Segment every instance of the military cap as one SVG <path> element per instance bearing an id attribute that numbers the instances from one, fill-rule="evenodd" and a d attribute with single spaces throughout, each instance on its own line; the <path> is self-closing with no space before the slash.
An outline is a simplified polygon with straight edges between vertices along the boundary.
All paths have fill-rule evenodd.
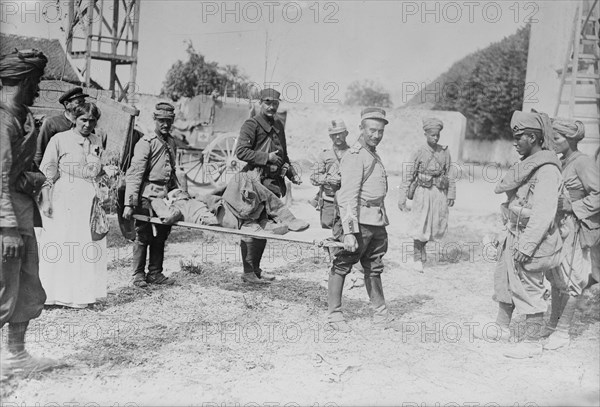
<path id="1" fill-rule="evenodd" d="M 174 106 L 169 103 L 165 102 L 159 102 L 155 107 L 155 111 L 153 114 L 153 118 L 156 119 L 163 118 L 174 119 L 175 117 Z"/>
<path id="2" fill-rule="evenodd" d="M 514 111 L 511 120 L 510 125 L 513 133 L 517 134 L 521 134 L 527 130 L 531 130 L 542 133 L 544 126 L 542 120 L 541 115 L 537 113 L 528 113 L 520 111 Z"/>
<path id="3" fill-rule="evenodd" d="M 84 98 L 90 96 L 87 94 L 83 93 L 83 89 L 80 87 L 75 87 L 62 94 L 59 99 L 59 103 L 64 104 L 71 101 L 72 100 L 78 98 Z"/>
<path id="4" fill-rule="evenodd" d="M 277 91 L 271 88 L 266 88 L 268 89 L 261 90 L 259 94 L 259 99 L 262 101 L 268 101 L 275 100 L 280 101 L 280 92 Z"/>
<path id="5" fill-rule="evenodd" d="M 347 131 L 346 125 L 345 124 L 343 120 L 335 120 L 335 119 L 330 121 L 329 125 L 328 130 L 329 135 L 338 134 Z"/>
<path id="6" fill-rule="evenodd" d="M 385 110 L 377 107 L 366 107 L 368 108 L 364 108 L 361 112 L 361 121 L 367 119 L 375 119 L 380 120 L 387 124 L 389 123 L 387 119 L 386 118 L 386 114 Z"/>

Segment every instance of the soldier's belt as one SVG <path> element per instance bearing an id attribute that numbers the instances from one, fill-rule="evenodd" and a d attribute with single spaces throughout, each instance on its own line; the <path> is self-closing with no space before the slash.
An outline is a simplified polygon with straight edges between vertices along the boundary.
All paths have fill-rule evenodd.
<path id="1" fill-rule="evenodd" d="M 383 207 L 384 205 L 384 198 L 372 200 L 365 200 L 361 198 L 360 203 L 360 205 L 368 208 L 371 207 Z"/>

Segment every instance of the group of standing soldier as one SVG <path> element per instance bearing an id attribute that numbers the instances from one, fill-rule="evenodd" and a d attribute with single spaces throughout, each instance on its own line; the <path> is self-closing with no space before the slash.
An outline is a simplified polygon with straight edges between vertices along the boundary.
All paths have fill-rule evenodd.
<path id="1" fill-rule="evenodd" d="M 495 193 L 506 193 L 507 201 L 502 207 L 506 233 L 498 243 L 494 298 L 499 304 L 497 320 L 503 340 L 517 337 L 509 330 L 513 311 L 526 315 L 524 339 L 507 356 L 528 357 L 539 352 L 539 336 L 550 335 L 547 349 L 557 349 L 567 343 L 576 300 L 588 286 L 599 279 L 600 193 L 598 163 L 577 151 L 577 143 L 584 137 L 583 123 L 549 119 L 545 114 L 515 112 L 511 121 L 515 147 L 522 158 L 496 186 Z M 33 50 L 13 53 L 0 58 L 1 100 L 0 106 L 1 166 L 0 228 L 2 244 L 2 260 L 0 272 L 0 326 L 8 325 L 8 356 L 2 359 L 2 374 L 45 369 L 55 365 L 54 361 L 31 357 L 25 349 L 25 333 L 30 320 L 40 315 L 47 298 L 39 278 L 38 251 L 34 226 L 39 226 L 40 217 L 35 200 L 42 185 L 36 184 L 36 146 L 51 144 L 50 139 L 74 121 L 73 112 L 94 124 L 101 114 L 83 100 L 85 96 L 80 89 L 67 93 L 61 102 L 66 108 L 65 114 L 43 124 L 41 138 L 29 108 L 39 93 L 39 85 L 47 60 L 43 53 Z M 346 141 L 348 132 L 343 120 L 332 120 L 328 126 L 333 148 L 322 153 L 311 177 L 312 183 L 319 187 L 317 202 L 322 227 L 332 229 L 333 237 L 343 244 L 343 248 L 333 249 L 327 289 L 327 321 L 335 329 L 344 333 L 351 330 L 342 312 L 342 297 L 345 279 L 352 269 L 359 267 L 374 314 L 374 326 L 388 327 L 394 318 L 387 309 L 381 277 L 384 268 L 383 257 L 388 249 L 386 198 L 388 191 L 387 173 L 377 150 L 388 122 L 384 109 L 372 107 L 362 109 L 359 140 L 350 147 Z M 447 148 L 438 144 L 443 123 L 434 117 L 423 120 L 426 144 L 415 153 L 400 190 L 399 210 L 407 210 L 406 199 L 412 199 L 413 257 L 409 264 L 422 273 L 426 242 L 442 238 L 448 227 L 448 208 L 453 206 L 456 195 L 455 179 L 450 176 L 451 158 Z M 176 148 L 170 130 L 175 117 L 174 107 L 168 103 L 158 103 L 153 116 L 156 125 L 153 133 L 142 137 L 136 144 L 126 178 L 124 218 L 131 218 L 134 213 L 151 214 L 151 199 L 162 197 L 178 186 L 175 168 Z M 297 185 L 302 182 L 289 160 L 284 125 L 277 115 L 281 94 L 271 88 L 260 92 L 260 111 L 243 124 L 235 154 L 246 164 L 241 173 L 260 173 L 260 182 L 279 198 L 286 195 L 285 177 Z M 140 288 L 149 284 L 168 285 L 174 281 L 163 274 L 165 244 L 171 227 L 136 221 L 136 234 L 133 253 L 133 283 Z M 267 284 L 275 279 L 259 267 L 267 240 L 246 236 L 240 242 L 243 266 L 242 281 L 251 284 Z M 552 316 L 542 332 L 545 303 L 545 277 L 552 283 Z M 98 151 L 106 146 L 106 138 L 95 136 Z M 84 125 L 81 137 L 89 136 L 90 125 Z"/>

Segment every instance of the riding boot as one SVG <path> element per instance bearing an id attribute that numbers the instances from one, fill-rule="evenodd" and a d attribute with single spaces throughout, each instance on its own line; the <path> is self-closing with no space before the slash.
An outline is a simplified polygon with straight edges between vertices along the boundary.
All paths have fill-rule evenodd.
<path id="1" fill-rule="evenodd" d="M 25 336 L 29 322 L 30 321 L 18 323 L 8 323 L 8 335 L 7 346 L 9 353 L 15 355 L 20 353 L 25 350 Z"/>
<path id="2" fill-rule="evenodd" d="M 345 276 L 330 271 L 328 282 L 328 322 L 333 328 L 341 332 L 347 332 L 351 330 L 350 326 L 345 321 L 342 310 L 342 296 Z"/>
<path id="3" fill-rule="evenodd" d="M 169 285 L 174 283 L 174 281 L 163 274 L 163 270 L 164 254 L 166 241 L 155 237 L 150 244 L 149 257 L 148 274 L 146 277 L 146 282 L 153 284 Z"/>
<path id="4" fill-rule="evenodd" d="M 254 272 L 258 278 L 268 281 L 272 281 L 275 280 L 275 276 L 263 271 L 260 266 L 261 261 L 264 253 L 267 242 L 267 239 L 253 239 L 254 241 L 252 245 L 253 247 L 253 251 L 252 264 Z"/>
<path id="5" fill-rule="evenodd" d="M 242 255 L 243 270 L 242 281 L 255 284 L 268 284 L 266 280 L 260 278 L 261 273 L 260 270 L 260 261 L 266 245 L 266 240 L 262 239 L 247 238 L 243 238 L 240 242 L 241 253 Z"/>
<path id="6" fill-rule="evenodd" d="M 385 325 L 388 320 L 389 315 L 384 296 L 383 288 L 380 274 L 369 274 L 365 276 L 365 285 L 374 313 L 373 321 L 375 325 Z"/>
<path id="7" fill-rule="evenodd" d="M 148 245 L 135 241 L 134 243 L 132 256 L 133 276 L 133 284 L 139 287 L 147 287 L 145 270 Z"/>
<path id="8" fill-rule="evenodd" d="M 544 349 L 552 350 L 556 350 L 565 346 L 569 345 L 570 341 L 569 330 L 572 324 L 573 318 L 577 307 L 578 297 L 573 297 L 567 294 L 563 294 L 567 297 L 563 311 L 558 321 L 555 332 L 550 335 L 548 341 L 544 346 Z"/>

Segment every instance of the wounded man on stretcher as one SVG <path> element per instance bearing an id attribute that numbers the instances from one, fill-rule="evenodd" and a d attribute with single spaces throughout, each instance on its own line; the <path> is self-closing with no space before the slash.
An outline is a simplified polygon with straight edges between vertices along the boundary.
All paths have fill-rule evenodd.
<path id="1" fill-rule="evenodd" d="M 235 229 L 241 229 L 250 232 L 268 232 L 276 234 L 284 234 L 290 231 L 301 231 L 309 228 L 309 223 L 295 217 L 279 198 L 259 182 L 257 175 L 253 172 L 245 172 L 233 178 L 225 188 L 216 189 L 212 193 L 193 198 L 186 192 L 180 189 L 174 189 L 164 198 L 155 198 L 151 200 L 152 207 L 157 216 L 166 224 L 173 224 L 178 221 L 207 225 L 215 225 Z"/>

